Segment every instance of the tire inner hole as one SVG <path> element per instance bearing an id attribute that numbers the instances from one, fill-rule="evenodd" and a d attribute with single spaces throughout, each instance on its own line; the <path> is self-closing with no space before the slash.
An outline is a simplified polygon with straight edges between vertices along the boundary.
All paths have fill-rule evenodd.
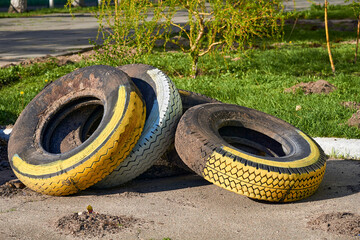
<path id="1" fill-rule="evenodd" d="M 41 143 L 43 148 L 49 153 L 58 154 L 67 152 L 83 144 L 96 130 L 100 124 L 104 113 L 104 108 L 101 100 L 94 97 L 84 97 L 73 101 L 65 105 L 50 118 L 43 131 Z"/>
<path id="2" fill-rule="evenodd" d="M 281 157 L 286 155 L 283 148 L 282 144 L 270 137 L 264 134 L 254 130 L 248 128 L 235 126 L 224 126 L 218 130 L 220 135 L 227 143 L 236 148 L 240 150 L 254 155 L 268 157 Z"/>

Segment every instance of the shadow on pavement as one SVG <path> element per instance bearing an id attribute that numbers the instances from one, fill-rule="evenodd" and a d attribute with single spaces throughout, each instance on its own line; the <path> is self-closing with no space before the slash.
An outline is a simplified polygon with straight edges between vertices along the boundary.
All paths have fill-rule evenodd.
<path id="1" fill-rule="evenodd" d="M 128 192 L 139 193 L 139 194 L 146 193 L 154 193 L 159 192 L 176 190 L 180 189 L 197 187 L 202 186 L 208 185 L 212 184 L 205 180 L 201 177 L 192 173 L 182 175 L 178 176 L 161 178 L 151 179 L 136 179 L 130 182 L 118 187 L 114 188 L 101 190 L 99 189 L 88 189 L 78 194 L 83 195 L 106 195 L 119 194 Z"/>
<path id="2" fill-rule="evenodd" d="M 324 178 L 319 188 L 315 194 L 301 201 L 317 201 L 338 198 L 347 196 L 355 194 L 360 192 L 360 160 L 327 160 L 327 166 Z"/>

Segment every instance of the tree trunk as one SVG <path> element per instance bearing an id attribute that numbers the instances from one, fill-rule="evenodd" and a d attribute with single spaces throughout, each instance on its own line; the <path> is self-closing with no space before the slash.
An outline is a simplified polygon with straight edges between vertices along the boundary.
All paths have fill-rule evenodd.
<path id="1" fill-rule="evenodd" d="M 199 57 L 198 54 L 191 54 L 192 60 L 191 75 L 191 77 L 195 79 L 197 75 L 198 71 L 198 61 Z"/>
<path id="2" fill-rule="evenodd" d="M 26 11 L 27 9 L 27 0 L 11 0 L 10 2 L 10 6 L 8 10 L 9 13 L 22 13 Z"/>
<path id="3" fill-rule="evenodd" d="M 85 5 L 84 0 L 75 0 L 73 1 L 72 2 L 72 6 L 77 7 L 84 7 Z"/>

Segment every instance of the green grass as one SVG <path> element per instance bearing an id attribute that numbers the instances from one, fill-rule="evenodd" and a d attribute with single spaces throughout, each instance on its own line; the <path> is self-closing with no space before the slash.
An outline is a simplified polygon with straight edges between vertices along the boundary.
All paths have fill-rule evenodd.
<path id="1" fill-rule="evenodd" d="M 360 138 L 360 130 L 346 126 L 346 122 L 355 111 L 341 107 L 340 103 L 344 101 L 355 101 L 360 102 L 360 78 L 359 67 L 348 62 L 352 57 L 353 52 L 350 46 L 342 46 L 333 51 L 338 71 L 336 76 L 332 75 L 328 62 L 326 50 L 321 48 L 313 49 L 298 47 L 275 49 L 265 51 L 255 50 L 237 62 L 228 62 L 228 68 L 223 67 L 225 64 L 221 58 L 213 60 L 209 57 L 202 60 L 203 70 L 207 75 L 199 76 L 195 81 L 187 77 L 178 77 L 176 72 L 180 72 L 186 67 L 176 66 L 179 62 L 184 63 L 189 60 L 181 54 L 165 54 L 161 56 L 163 62 L 159 66 L 170 74 L 175 82 L 177 87 L 202 93 L 218 99 L 224 102 L 236 104 L 257 109 L 278 117 L 294 125 L 313 136 Z M 300 82 L 314 81 L 324 79 L 335 85 L 339 89 L 328 95 L 305 95 L 300 92 L 293 94 L 287 94 L 282 91 Z M 295 110 L 297 104 L 303 107 L 299 112 Z"/>
<path id="2" fill-rule="evenodd" d="M 293 32 L 291 34 L 291 31 L 294 26 L 289 24 L 284 26 L 285 35 L 284 36 L 284 40 L 288 42 L 290 41 L 299 43 L 303 43 L 306 45 L 314 45 L 314 43 L 326 44 L 325 32 L 324 28 L 320 27 L 319 25 L 313 24 L 302 25 L 296 24 Z M 341 26 L 334 26 L 329 29 L 329 33 L 330 41 L 333 43 L 344 41 L 350 41 L 356 39 L 356 29 L 353 31 L 338 31 L 338 29 L 341 29 Z"/>
<path id="3" fill-rule="evenodd" d="M 354 11 L 353 6 L 357 6 L 352 4 L 346 5 L 335 5 L 329 4 L 328 7 L 328 18 L 329 20 L 338 19 L 357 19 L 357 16 Z M 293 14 L 294 15 L 290 18 L 294 18 L 298 17 L 301 19 L 319 19 L 323 20 L 324 18 L 324 5 L 322 5 L 312 4 L 310 9 L 302 11 L 295 11 L 288 13 L 289 15 Z"/>
<path id="4" fill-rule="evenodd" d="M 336 75 L 332 74 L 326 49 L 324 33 L 322 29 L 313 30 L 306 27 L 297 26 L 290 37 L 291 26 L 286 26 L 284 40 L 281 44 L 268 43 L 246 51 L 245 54 L 234 54 L 225 59 L 219 55 L 209 55 L 200 59 L 199 65 L 201 73 L 196 80 L 189 77 L 190 58 L 185 54 L 178 52 L 166 52 L 158 51 L 146 58 L 137 61 L 158 67 L 168 74 L 178 88 L 199 92 L 227 103 L 237 104 L 256 109 L 276 116 L 294 125 L 314 137 L 335 137 L 360 138 L 360 130 L 346 125 L 347 121 L 356 110 L 347 109 L 340 104 L 344 101 L 353 101 L 360 102 L 360 61 L 356 64 L 353 63 L 355 45 L 335 43 L 339 40 L 354 40 L 356 35 L 352 32 L 331 32 L 330 36 L 332 40 L 332 51 L 336 69 Z M 14 66 L 6 69 L 0 69 L 0 126 L 13 123 L 29 101 L 48 83 L 78 68 L 94 64 L 106 64 L 106 62 L 97 63 L 85 62 L 71 64 L 60 67 L 52 62 L 48 63 L 36 64 L 29 67 Z M 284 92 L 283 90 L 301 82 L 315 81 L 323 78 L 336 86 L 337 90 L 327 95 L 304 95 L 301 91 L 294 94 Z M 301 105 L 301 110 L 295 111 L 297 105 Z M 240 60 L 232 61 L 233 57 Z"/>
<path id="5" fill-rule="evenodd" d="M 355 65 L 352 62 L 354 50 L 354 45 L 344 45 L 336 44 L 333 53 L 337 70 L 336 76 L 332 74 L 326 50 L 322 47 L 316 48 L 305 47 L 295 42 L 276 48 L 264 50 L 257 49 L 247 51 L 247 55 L 241 55 L 239 60 L 224 59 L 218 55 L 208 56 L 201 59 L 200 66 L 202 74 L 195 81 L 189 77 L 188 65 L 190 61 L 187 55 L 175 52 L 170 53 L 158 52 L 145 59 L 138 61 L 153 65 L 165 71 L 173 80 L 178 88 L 199 92 L 228 103 L 237 104 L 256 109 L 276 116 L 294 125 L 312 136 L 323 137 L 337 137 L 360 138 L 360 130 L 346 125 L 347 121 L 355 111 L 343 107 L 340 103 L 344 101 L 355 101 L 360 102 L 360 78 L 359 63 Z M 0 125 L 13 123 L 24 107 L 46 84 L 45 80 L 52 81 L 77 68 L 92 64 L 83 62 L 79 64 L 73 64 L 60 67 L 50 63 L 34 65 L 32 70 L 37 74 L 30 74 L 22 67 L 18 69 L 21 78 L 17 82 L 5 85 L 0 90 Z M 328 95 L 304 95 L 301 91 L 295 94 L 284 93 L 284 89 L 301 82 L 315 81 L 323 78 L 336 86 L 337 90 Z M 303 108 L 299 111 L 295 111 L 296 105 L 300 105 Z M 239 55 L 234 55 L 230 57 L 239 57 Z"/>
<path id="6" fill-rule="evenodd" d="M 33 10 L 29 10 L 28 12 L 20 13 L 14 13 L 0 12 L 0 18 L 8 18 L 25 17 L 40 16 L 49 14 L 62 13 L 68 14 L 69 13 L 69 9 L 64 7 L 62 8 L 44 8 Z M 80 13 L 92 13 L 97 11 L 98 7 L 96 6 L 94 7 L 72 7 L 71 9 L 73 14 Z"/>

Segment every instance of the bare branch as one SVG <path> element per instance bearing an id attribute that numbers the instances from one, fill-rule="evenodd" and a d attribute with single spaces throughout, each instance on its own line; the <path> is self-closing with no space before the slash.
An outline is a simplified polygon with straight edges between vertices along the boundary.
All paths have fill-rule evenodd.
<path id="1" fill-rule="evenodd" d="M 223 41 L 219 41 L 219 42 L 212 43 L 212 44 L 208 46 L 207 50 L 206 50 L 198 55 L 201 56 L 199 57 L 203 56 L 211 51 L 213 47 L 214 47 L 223 43 Z"/>

